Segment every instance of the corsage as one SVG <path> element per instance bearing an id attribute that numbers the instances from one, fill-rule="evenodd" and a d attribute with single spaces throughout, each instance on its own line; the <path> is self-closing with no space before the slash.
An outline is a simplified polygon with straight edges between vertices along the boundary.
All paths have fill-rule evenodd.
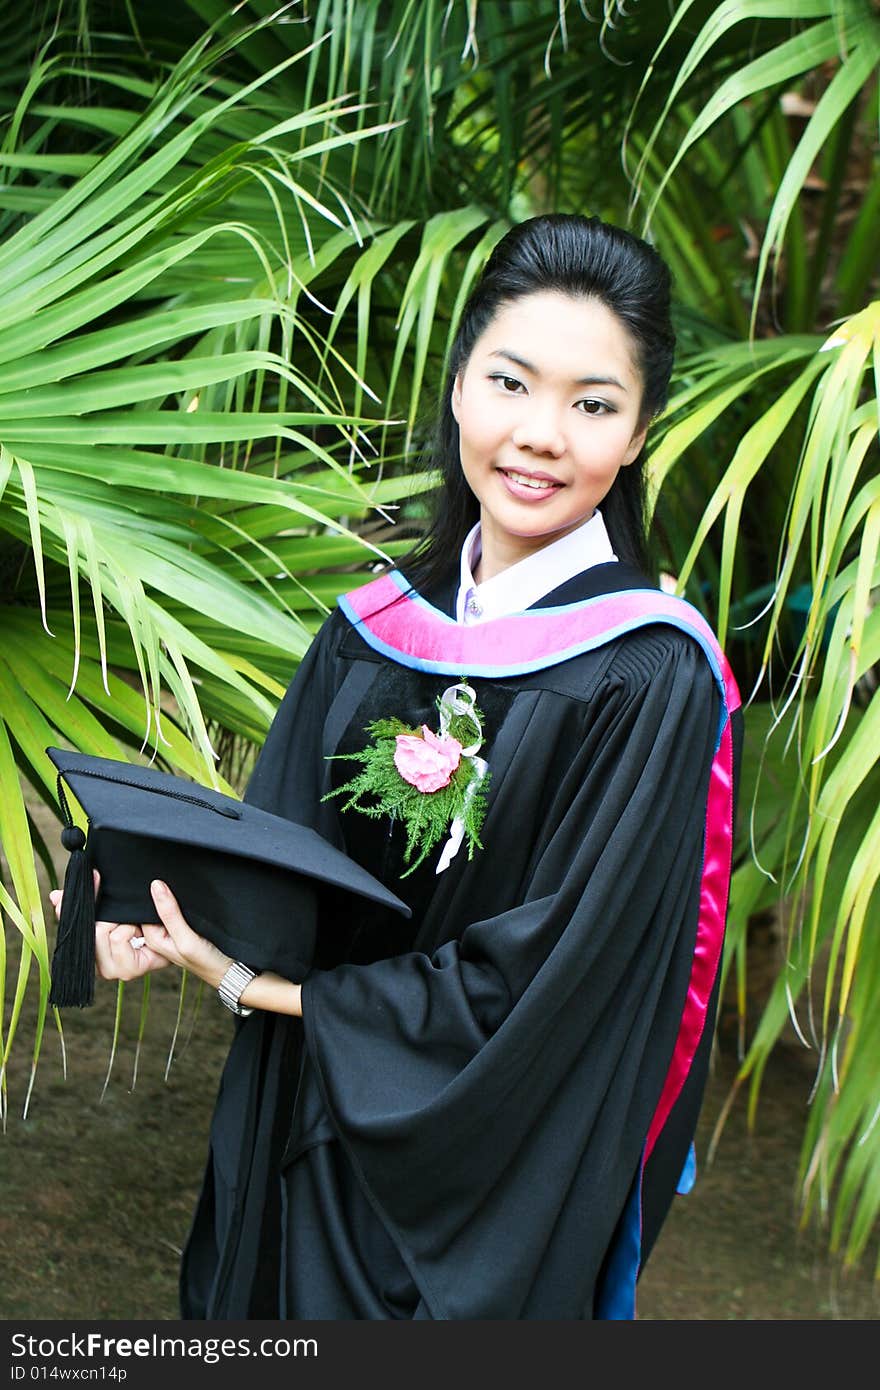
<path id="1" fill-rule="evenodd" d="M 416 730 L 394 717 L 376 720 L 366 727 L 372 743 L 359 752 L 335 755 L 339 758 L 360 761 L 363 769 L 354 777 L 322 798 L 346 795 L 341 811 L 354 809 L 374 818 L 389 816 L 402 822 L 406 829 L 405 863 L 409 865 L 402 878 L 414 871 L 448 831 L 448 837 L 435 872 L 444 872 L 466 838 L 469 860 L 482 845 L 479 836 L 486 810 L 487 762 L 477 755 L 483 743 L 482 718 L 473 688 L 464 680 L 446 689 L 438 699 L 438 732 L 424 724 Z"/>

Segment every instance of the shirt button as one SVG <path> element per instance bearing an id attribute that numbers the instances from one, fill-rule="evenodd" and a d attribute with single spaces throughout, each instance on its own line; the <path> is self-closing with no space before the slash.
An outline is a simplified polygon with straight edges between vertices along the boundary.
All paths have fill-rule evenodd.
<path id="1" fill-rule="evenodd" d="M 474 597 L 470 597 L 467 602 L 466 609 L 467 613 L 474 617 L 478 617 L 482 616 L 483 611 L 482 607 Z"/>

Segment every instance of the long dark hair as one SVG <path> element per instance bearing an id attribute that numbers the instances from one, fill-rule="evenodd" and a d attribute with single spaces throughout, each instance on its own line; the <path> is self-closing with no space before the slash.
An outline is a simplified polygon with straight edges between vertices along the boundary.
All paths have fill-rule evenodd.
<path id="1" fill-rule="evenodd" d="M 460 466 L 459 431 L 450 405 L 455 377 L 465 367 L 476 342 L 502 305 L 541 290 L 600 301 L 617 317 L 631 338 L 643 389 L 639 424 L 645 426 L 666 404 L 676 342 L 670 318 L 670 275 L 666 263 L 646 241 L 598 218 L 571 214 L 551 214 L 530 218 L 512 227 L 495 247 L 462 312 L 450 355 L 447 378 L 426 462 L 440 473 L 442 482 L 434 501 L 434 513 L 426 533 L 400 565 L 413 582 L 427 586 L 445 575 L 479 515 L 479 507 Z M 630 466 L 621 469 L 600 507 L 616 555 L 647 572 L 654 568 L 648 552 L 645 501 L 645 448 Z"/>

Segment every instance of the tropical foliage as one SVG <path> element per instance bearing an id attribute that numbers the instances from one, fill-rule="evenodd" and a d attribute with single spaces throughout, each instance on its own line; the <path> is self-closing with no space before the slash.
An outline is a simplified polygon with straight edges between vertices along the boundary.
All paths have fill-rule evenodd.
<path id="1" fill-rule="evenodd" d="M 308 44 L 250 83 L 224 83 L 207 98 L 205 86 L 228 44 L 205 36 L 151 84 L 90 63 L 88 81 L 109 101 L 122 91 L 127 103 L 67 109 L 45 92 L 62 60 L 41 51 L 26 89 L 12 102 L 0 165 L 10 172 L 0 199 L 8 227 L 3 246 L 0 413 L 3 564 L 10 591 L 3 611 L 1 760 L 4 789 L 0 829 L 11 882 L 1 901 L 24 941 L 3 1052 L 8 1055 L 30 973 L 42 976 L 34 1055 L 39 1052 L 45 1011 L 46 931 L 31 845 L 51 860 L 18 786 L 17 768 L 45 799 L 55 793 L 44 750 L 55 741 L 111 756 L 150 754 L 193 776 L 219 783 L 208 724 L 259 741 L 298 657 L 340 583 L 332 573 L 370 552 L 348 523 L 396 494 L 396 485 L 376 479 L 359 403 L 376 397 L 300 306 L 362 235 L 331 173 L 334 155 L 376 132 L 350 126 L 359 106 L 334 100 L 288 114 L 264 91 L 275 76 L 308 58 Z M 98 151 L 71 153 L 82 127 L 99 129 Z"/>
<path id="2" fill-rule="evenodd" d="M 53 801 L 42 748 L 63 740 L 90 752 L 149 757 L 225 787 L 238 765 L 213 753 L 259 744 L 289 672 L 336 593 L 366 575 L 372 553 L 395 554 L 418 523 L 425 479 L 414 460 L 458 308 L 489 248 L 512 219 L 551 207 L 596 212 L 651 235 L 674 268 L 679 349 L 674 396 L 656 434 L 651 492 L 665 567 L 718 627 L 749 703 L 740 835 L 726 964 L 743 1005 L 742 1070 L 754 1106 L 770 1050 L 791 1026 L 817 1054 L 816 1089 L 805 1119 L 802 1175 L 807 1207 L 834 1204 L 832 1241 L 857 1260 L 875 1229 L 880 1208 L 880 1108 L 875 1076 L 880 982 L 877 662 L 878 495 L 878 6 L 871 0 L 701 0 L 588 8 L 568 1 L 315 0 L 298 6 L 195 0 L 174 7 L 90 2 L 2 20 L 0 242 L 0 570 L 4 577 L 0 663 L 0 832 L 8 873 L 0 891 L 17 959 L 2 1053 L 7 1056 L 29 990 L 39 999 L 33 1054 L 39 1054 L 46 1008 L 47 933 L 33 859 L 51 860 L 32 813 L 34 795 Z M 745 1012 L 750 925 L 769 911 L 785 926 L 779 976 L 757 1024 Z"/>
<path id="3" fill-rule="evenodd" d="M 750 923 L 761 909 L 775 904 L 786 924 L 784 964 L 741 1067 L 740 1080 L 750 1077 L 753 1106 L 770 1051 L 790 1020 L 802 1042 L 817 1049 L 816 1087 L 806 1129 L 801 1177 L 807 1205 L 827 1209 L 834 1181 L 839 1177 L 832 1238 L 854 1260 L 864 1248 L 880 1213 L 880 1103 L 869 1050 L 877 1043 L 876 960 L 880 761 L 877 754 L 878 615 L 871 598 L 880 581 L 880 494 L 877 477 L 880 302 L 864 302 L 877 293 L 880 247 L 876 235 L 878 70 L 880 66 L 880 19 L 875 5 L 830 2 L 805 5 L 721 5 L 696 35 L 634 169 L 634 194 L 646 196 L 648 225 L 691 149 L 701 149 L 727 115 L 738 143 L 706 152 L 709 167 L 727 152 L 722 186 L 758 221 L 747 337 L 687 354 L 654 464 L 654 489 L 675 492 L 674 472 L 700 443 L 726 462 L 676 572 L 686 585 L 709 548 L 718 633 L 735 654 L 734 623 L 752 634 L 750 660 L 739 646 L 741 675 L 749 679 L 751 735 L 764 732 L 749 799 L 749 850 L 734 877 L 728 967 L 735 962 L 743 991 Z M 649 179 L 650 157 L 692 72 L 735 25 L 762 17 L 803 21 L 767 34 L 771 44 L 719 84 L 656 179 Z M 666 42 L 694 7 L 679 5 Z"/>

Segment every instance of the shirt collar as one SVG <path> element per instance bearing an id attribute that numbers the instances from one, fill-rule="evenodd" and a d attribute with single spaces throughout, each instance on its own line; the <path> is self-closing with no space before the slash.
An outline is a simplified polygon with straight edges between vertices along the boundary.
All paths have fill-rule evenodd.
<path id="1" fill-rule="evenodd" d="M 590 519 L 574 530 L 480 584 L 475 583 L 473 573 L 481 554 L 481 533 L 479 521 L 470 531 L 462 547 L 460 561 L 460 582 L 456 602 L 456 621 L 468 624 L 485 621 L 526 610 L 546 594 L 591 566 L 616 559 L 601 513 L 597 508 Z"/>

